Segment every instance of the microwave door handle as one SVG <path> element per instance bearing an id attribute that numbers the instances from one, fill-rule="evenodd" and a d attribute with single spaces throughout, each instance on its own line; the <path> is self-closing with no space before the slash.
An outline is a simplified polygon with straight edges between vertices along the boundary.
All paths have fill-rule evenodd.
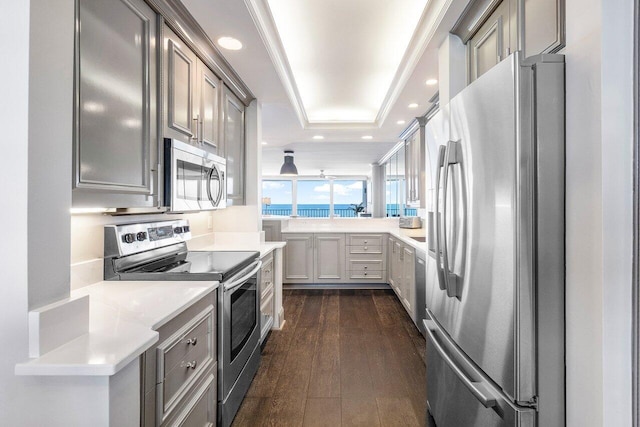
<path id="1" fill-rule="evenodd" d="M 435 206 L 434 210 L 435 222 L 435 253 L 437 272 L 438 283 L 441 290 L 445 290 L 446 289 L 444 276 L 441 263 L 441 218 L 439 210 L 440 186 L 442 174 L 442 169 L 444 165 L 446 146 L 440 144 L 439 148 L 437 168 L 435 187 L 435 193 L 434 202 Z"/>
<path id="2" fill-rule="evenodd" d="M 464 363 L 457 362 L 455 355 L 452 355 L 445 349 L 436 336 L 441 336 L 446 340 L 448 339 L 441 333 L 440 328 L 431 318 L 432 314 L 428 310 L 427 317 L 423 322 L 427 335 L 427 339 L 431 342 L 436 351 L 457 377 L 463 384 L 485 408 L 491 408 L 497 405 L 496 399 L 492 392 L 488 382 L 482 378 L 479 374 L 476 376 L 480 377 L 480 381 L 476 381 L 468 376 L 468 374 L 458 365 L 467 365 Z"/>
<path id="3" fill-rule="evenodd" d="M 449 269 L 449 257 L 447 241 L 447 193 L 450 173 L 449 172 L 449 166 L 459 163 L 458 160 L 458 143 L 454 141 L 448 141 L 445 154 L 443 178 L 443 207 L 442 230 L 443 237 L 442 246 L 443 263 L 442 264 L 443 273 L 448 297 L 458 297 L 459 283 L 459 277 Z M 455 200 L 454 196 L 451 201 Z"/>
<path id="4" fill-rule="evenodd" d="M 224 283 L 224 291 L 230 291 L 243 284 L 257 272 L 259 271 L 262 265 L 262 261 L 258 261 L 255 267 L 250 272 L 238 279 L 232 281 L 228 283 Z"/>

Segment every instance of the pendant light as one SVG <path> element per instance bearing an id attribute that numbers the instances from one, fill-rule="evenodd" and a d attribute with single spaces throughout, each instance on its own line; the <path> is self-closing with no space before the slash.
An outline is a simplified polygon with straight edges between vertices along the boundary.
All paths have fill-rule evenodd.
<path id="1" fill-rule="evenodd" d="M 298 175 L 297 168 L 294 163 L 293 152 L 292 150 L 284 150 L 284 162 L 281 168 L 280 173 L 282 175 Z"/>

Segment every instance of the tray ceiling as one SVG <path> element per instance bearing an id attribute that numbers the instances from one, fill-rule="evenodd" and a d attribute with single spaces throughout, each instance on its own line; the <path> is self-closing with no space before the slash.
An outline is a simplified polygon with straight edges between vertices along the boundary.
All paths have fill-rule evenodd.
<path id="1" fill-rule="evenodd" d="M 303 128 L 355 128 L 380 127 L 423 51 L 427 40 L 424 35 L 428 21 L 426 15 L 428 0 L 250 0 L 245 0 Z"/>

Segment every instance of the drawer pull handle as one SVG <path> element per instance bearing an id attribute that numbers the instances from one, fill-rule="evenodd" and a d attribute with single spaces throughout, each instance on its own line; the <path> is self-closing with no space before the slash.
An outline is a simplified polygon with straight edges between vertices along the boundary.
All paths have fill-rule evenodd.
<path id="1" fill-rule="evenodd" d="M 364 250 L 366 251 L 368 249 L 365 245 Z"/>
<path id="2" fill-rule="evenodd" d="M 367 272 L 364 272 L 365 277 L 367 274 Z"/>
<path id="3" fill-rule="evenodd" d="M 368 267 L 369 266 L 364 266 L 364 269 L 367 269 Z"/>
<path id="4" fill-rule="evenodd" d="M 369 242 L 366 240 L 365 239 L 364 244 L 367 244 Z"/>
<path id="5" fill-rule="evenodd" d="M 195 370 L 197 365 L 197 361 L 195 359 L 194 361 L 186 363 L 184 363 L 184 361 L 182 366 L 188 369 L 193 369 Z"/>
<path id="6" fill-rule="evenodd" d="M 186 342 L 187 345 L 191 345 L 196 346 L 197 344 L 197 337 L 189 339 Z"/>

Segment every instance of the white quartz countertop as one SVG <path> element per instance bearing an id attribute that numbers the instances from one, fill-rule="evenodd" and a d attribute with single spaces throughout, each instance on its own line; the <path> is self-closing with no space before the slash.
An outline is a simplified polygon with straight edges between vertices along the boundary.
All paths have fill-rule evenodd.
<path id="1" fill-rule="evenodd" d="M 158 341 L 158 333 L 155 331 L 179 313 L 218 287 L 218 282 L 205 281 L 108 281 L 94 284 L 72 292 L 72 296 L 90 295 L 90 317 L 89 332 L 39 357 L 15 366 L 16 375 L 51 375 L 108 376 L 116 373 Z"/>
<path id="2" fill-rule="evenodd" d="M 426 243 L 417 241 L 410 237 L 425 237 L 425 229 L 407 229 L 390 226 L 374 224 L 366 224 L 366 220 L 354 220 L 352 224 L 341 224 L 340 226 L 324 223 L 313 224 L 313 223 L 290 226 L 282 229 L 281 234 L 302 233 L 347 233 L 351 234 L 364 233 L 387 233 L 413 247 L 421 250 L 426 251 Z"/>
<path id="3" fill-rule="evenodd" d="M 224 242 L 210 244 L 196 250 L 213 251 L 231 251 L 235 250 L 252 251 L 256 251 L 260 252 L 260 257 L 264 257 L 274 250 L 279 248 L 283 248 L 286 244 L 285 242 L 264 242 L 258 243 L 236 242 L 231 242 L 228 241 Z"/>

